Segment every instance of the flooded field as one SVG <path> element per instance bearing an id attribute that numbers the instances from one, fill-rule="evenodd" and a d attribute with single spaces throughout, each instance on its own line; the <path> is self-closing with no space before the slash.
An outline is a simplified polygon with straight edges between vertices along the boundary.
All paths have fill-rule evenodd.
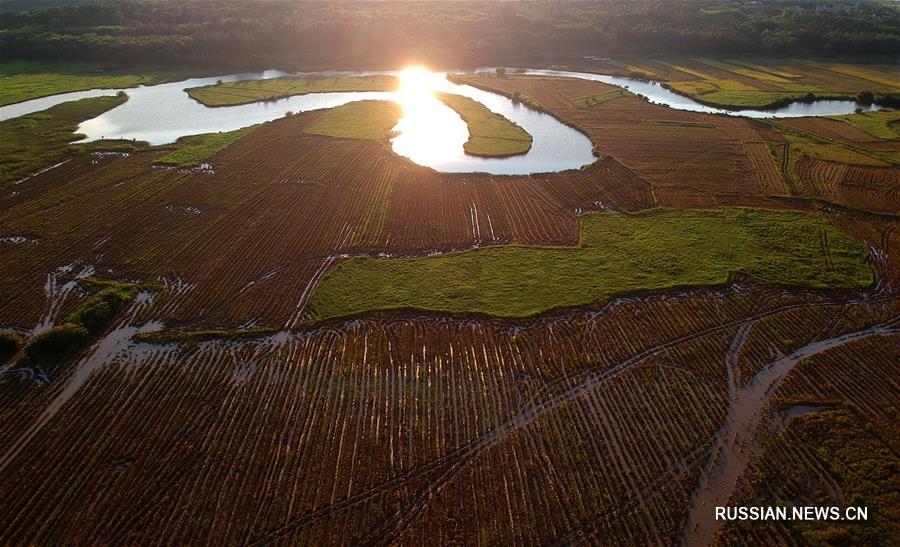
<path id="1" fill-rule="evenodd" d="M 897 535 L 899 521 L 880 511 L 861 525 L 760 523 L 752 528 L 710 520 L 710 505 L 844 505 L 861 503 L 890 508 L 896 490 L 882 472 L 895 462 L 900 340 L 900 173 L 889 116 L 843 119 L 728 116 L 661 106 L 591 77 L 546 73 L 497 75 L 488 71 L 447 82 L 441 74 L 423 76 L 422 86 L 463 94 L 518 123 L 535 137 L 530 153 L 489 161 L 465 156 L 466 125 L 441 103 L 413 89 L 370 94 L 398 101 L 370 109 L 401 133 L 360 137 L 322 133 L 321 121 L 361 95 L 318 94 L 234 107 L 204 108 L 182 89 L 218 81 L 207 78 L 130 90 L 128 102 L 84 123 L 91 136 L 149 136 L 164 143 L 186 133 L 239 127 L 249 120 L 264 122 L 209 153 L 196 166 L 160 166 L 175 147 L 81 151 L 51 162 L 0 189 L 0 325 L 6 333 L 0 387 L 0 544 L 184 543 L 197 544 L 726 544 L 748 538 L 766 544 L 797 544 L 833 525 L 865 545 Z M 685 245 L 714 244 L 719 257 L 759 240 L 785 257 L 775 284 L 740 271 L 714 272 L 698 259 L 692 286 L 676 283 L 685 265 L 651 230 L 619 233 L 607 251 L 629 259 L 623 274 L 601 259 L 582 263 L 584 287 L 627 276 L 629 289 L 516 318 L 372 306 L 367 312 L 326 318 L 313 295 L 347 261 L 425 258 L 474 249 L 573 248 L 583 244 L 590 219 L 604 219 L 604 231 L 625 230 L 615 219 L 725 209 L 775 209 L 783 223 L 763 226 L 763 240 L 711 228 L 698 212 L 670 236 Z M 485 302 L 525 287 L 541 272 L 503 253 L 508 285 L 478 294 Z M 80 337 L 49 357 L 34 350 L 33 341 L 61 331 Z M 827 282 L 848 261 L 865 274 L 861 283 L 836 289 Z M 421 276 L 450 300 L 456 297 L 445 271 Z M 171 109 L 142 110 L 158 92 L 172 99 Z M 369 290 L 429 291 L 397 280 Z M 115 310 L 100 296 L 121 294 L 125 302 Z M 790 236 L 796 226 L 815 226 L 802 240 Z M 462 289 L 477 276 L 454 276 Z M 630 253 L 636 243 L 654 252 Z M 232 78 L 280 76 L 274 72 Z"/>

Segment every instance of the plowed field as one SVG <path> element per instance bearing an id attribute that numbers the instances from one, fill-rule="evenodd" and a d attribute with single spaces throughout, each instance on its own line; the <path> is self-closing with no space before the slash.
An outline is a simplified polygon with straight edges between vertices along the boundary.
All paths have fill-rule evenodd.
<path id="1" fill-rule="evenodd" d="M 155 164 L 167 151 L 79 155 L 0 192 L 0 325 L 28 338 L 61 322 L 110 279 L 139 288 L 138 297 L 87 342 L 54 360 L 28 360 L 20 350 L 0 366 L 0 544 L 608 544 L 801 543 L 832 539 L 858 544 L 885 544 L 900 535 L 896 489 L 898 370 L 900 359 L 900 210 L 896 164 L 859 165 L 810 155 L 771 123 L 665 109 L 591 81 L 511 77 L 486 79 L 478 84 L 536 100 L 549 113 L 589 134 L 601 158 L 582 170 L 524 176 L 438 173 L 393 154 L 386 142 L 309 133 L 328 112 L 309 112 L 266 123 L 207 159 L 209 169 L 176 169 Z M 352 258 L 420 258 L 458 250 L 514 244 L 558 252 L 577 246 L 586 213 L 604 214 L 602 241 L 618 229 L 608 218 L 679 217 L 683 210 L 736 207 L 779 209 L 757 227 L 761 240 L 782 254 L 807 249 L 805 270 L 828 277 L 850 256 L 869 284 L 797 286 L 791 264 L 740 250 L 730 224 L 702 237 L 692 227 L 673 223 L 669 235 L 719 241 L 718 252 L 759 261 L 690 286 L 647 283 L 639 267 L 628 273 L 628 292 L 598 291 L 602 299 L 514 319 L 479 314 L 373 309 L 350 318 L 318 317 L 310 299 L 320 282 Z M 724 523 L 710 518 L 712 505 L 869 505 L 866 522 Z M 703 252 L 674 254 L 670 244 L 653 253 L 619 253 L 664 269 Z M 853 128 L 828 136 L 811 125 L 793 128 L 830 140 L 826 151 L 868 144 Z M 602 260 L 587 261 L 579 283 L 600 289 Z M 816 230 L 793 239 L 783 225 L 802 217 Z M 661 245 L 640 228 L 618 244 Z M 765 283 L 744 274 L 777 268 Z M 694 215 L 732 217 L 736 211 L 703 211 Z M 428 280 L 446 288 L 440 269 Z M 559 277 L 550 263 L 546 280 Z"/>

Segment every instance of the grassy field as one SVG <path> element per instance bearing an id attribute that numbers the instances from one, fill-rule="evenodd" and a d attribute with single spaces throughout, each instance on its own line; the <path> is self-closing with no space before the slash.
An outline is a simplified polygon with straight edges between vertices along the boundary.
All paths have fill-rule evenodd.
<path id="1" fill-rule="evenodd" d="M 128 96 L 118 96 L 92 98 L 63 103 L 43 111 L 8 120 L 0 121 L 0 187 L 19 179 L 73 155 L 85 151 L 82 147 L 66 146 L 76 138 L 75 133 L 80 122 L 93 118 L 125 102 Z"/>
<path id="2" fill-rule="evenodd" d="M 896 92 L 900 89 L 896 75 L 896 67 L 889 64 L 873 64 L 862 66 L 831 62 L 819 62 L 796 59 L 734 59 L 684 58 L 673 60 L 621 58 L 607 60 L 580 68 L 602 73 L 662 81 L 675 91 L 714 106 L 740 108 L 760 108 L 776 106 L 800 99 L 811 93 L 817 98 L 836 97 L 853 97 L 864 91 L 871 91 L 877 97 Z"/>
<path id="3" fill-rule="evenodd" d="M 333 137 L 356 138 L 383 141 L 389 138 L 391 129 L 396 125 L 400 112 L 399 106 L 390 101 L 358 101 L 323 111 L 319 118 L 308 126 L 303 132 Z M 234 143 L 260 126 L 258 124 L 232 131 L 189 136 L 180 138 L 174 145 L 176 149 L 155 162 L 159 164 L 177 167 L 196 167 L 218 152 Z"/>
<path id="4" fill-rule="evenodd" d="M 528 92 L 563 122 L 582 128 L 605 157 L 582 169 L 526 175 L 439 172 L 396 155 L 385 141 L 401 111 L 393 101 L 370 101 L 292 115 L 262 124 L 242 139 L 234 132 L 197 136 L 131 156 L 84 154 L 0 194 L 0 438 L 10 439 L 0 455 L 1 513 L 5 543 L 26 545 L 149 542 L 243 544 L 379 543 L 534 543 L 675 544 L 691 531 L 694 501 L 718 486 L 712 479 L 734 461 L 719 441 L 733 439 L 747 457 L 720 496 L 746 505 L 869 506 L 876 514 L 866 523 L 748 523 L 719 542 L 884 544 L 898 535 L 895 476 L 900 312 L 900 209 L 896 168 L 851 166 L 809 159 L 795 147 L 852 152 L 874 138 L 846 123 L 824 119 L 825 134 L 800 124 L 791 144 L 769 122 L 680 111 L 624 96 L 599 104 L 611 87 L 599 82 L 512 76 L 491 79 L 505 93 Z M 159 169 L 151 163 L 180 147 L 186 163 L 205 158 L 232 136 L 237 139 L 213 157 L 214 171 Z M 495 315 L 386 312 L 321 321 L 366 310 L 404 307 Z M 782 184 L 792 154 L 809 192 L 790 192 Z M 830 410 L 792 416 L 793 405 L 821 405 Z M 820 291 L 783 286 L 861 287 L 866 290 Z M 751 390 L 784 373 L 761 398 Z M 735 416 L 752 416 L 761 426 L 740 428 Z M 565 305 L 553 314 L 506 320 Z M 786 155 L 773 163 L 769 149 Z M 885 153 L 896 143 L 876 142 Z M 830 205 L 812 211 L 820 197 Z"/>
<path id="5" fill-rule="evenodd" d="M 719 106 L 733 108 L 773 108 L 802 98 L 809 92 L 778 92 L 756 91 L 724 90 L 715 89 L 708 91 L 697 92 L 693 90 L 693 85 L 689 83 L 677 83 L 670 86 L 675 90 L 683 94 L 688 95 L 704 103 Z M 815 93 L 816 98 L 839 98 L 846 97 L 848 94 L 837 92 L 820 92 Z"/>
<path id="6" fill-rule="evenodd" d="M 45 61 L 40 62 L 24 61 L 0 63 L 0 106 L 56 94 L 99 88 L 123 88 L 156 84 L 187 77 L 187 72 L 170 69 L 105 69 L 86 64 Z"/>
<path id="7" fill-rule="evenodd" d="M 379 260 L 355 257 L 325 276 L 313 294 L 311 302 L 322 317 L 342 316 L 370 310 L 408 308 L 454 312 L 477 312 L 500 316 L 526 316 L 557 307 L 584 304 L 617 294 L 644 289 L 722 283 L 736 271 L 764 282 L 822 288 L 858 288 L 872 283 L 872 272 L 864 261 L 865 247 L 833 228 L 822 215 L 742 209 L 706 211 L 657 210 L 633 216 L 598 214 L 583 217 L 581 243 L 577 248 L 493 247 L 427 258 Z"/>
<path id="8" fill-rule="evenodd" d="M 601 104 L 609 100 L 625 95 L 627 91 L 618 89 L 611 91 L 590 95 L 575 100 L 575 105 L 580 108 L 589 108 L 596 105 Z"/>
<path id="9" fill-rule="evenodd" d="M 835 141 L 783 124 L 775 124 L 775 126 L 787 140 L 790 144 L 790 164 L 792 165 L 804 155 L 816 159 L 851 164 L 884 167 L 900 162 L 900 158 L 897 153 L 892 151 L 870 150 Z"/>
<path id="10" fill-rule="evenodd" d="M 307 133 L 335 137 L 365 139 L 373 140 L 381 142 L 387 140 L 391 135 L 392 128 L 396 125 L 401 113 L 400 107 L 392 101 L 357 101 L 324 111 L 318 118 L 303 130 Z"/>
<path id="11" fill-rule="evenodd" d="M 179 138 L 174 145 L 176 149 L 155 162 L 159 164 L 178 167 L 191 167 L 198 166 L 210 157 L 256 129 L 259 124 L 232 131 L 194 135 Z"/>
<path id="12" fill-rule="evenodd" d="M 849 124 L 879 139 L 892 140 L 900 139 L 900 112 L 883 110 L 884 111 L 868 112 L 844 116 L 836 116 L 832 118 Z"/>
<path id="13" fill-rule="evenodd" d="M 377 91 L 395 91 L 399 84 L 398 78 L 391 76 L 362 76 L 360 77 L 313 77 L 279 78 L 263 80 L 249 80 L 217 84 L 189 89 L 188 94 L 196 100 L 207 106 L 230 106 L 311 93 L 332 92 Z"/>
<path id="14" fill-rule="evenodd" d="M 467 97 L 448 93 L 436 93 L 437 98 L 459 114 L 468 126 L 469 138 L 464 147 L 466 153 L 474 156 L 497 157 L 503 157 L 524 154 L 531 148 L 532 136 L 522 128 L 501 115 L 494 113 L 480 103 Z"/>
<path id="15" fill-rule="evenodd" d="M 523 92 L 514 92 L 510 97 L 513 102 L 523 104 L 535 110 L 542 112 L 546 110 L 543 104 L 533 96 L 530 93 L 522 91 Z"/>

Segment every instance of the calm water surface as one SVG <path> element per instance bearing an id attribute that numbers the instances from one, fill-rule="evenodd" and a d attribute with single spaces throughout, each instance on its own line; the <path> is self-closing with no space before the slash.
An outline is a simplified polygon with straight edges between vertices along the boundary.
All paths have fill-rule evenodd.
<path id="1" fill-rule="evenodd" d="M 534 111 L 503 96 L 447 81 L 444 73 L 412 68 L 401 71 L 364 72 L 318 72 L 323 76 L 399 75 L 402 84 L 397 92 L 317 93 L 230 107 L 209 108 L 190 98 L 184 89 L 232 81 L 310 74 L 269 71 L 190 79 L 178 82 L 125 89 L 130 98 L 126 103 L 80 125 L 79 132 L 87 136 L 86 141 L 104 139 L 132 139 L 146 141 L 153 145 L 169 143 L 187 135 L 231 130 L 283 117 L 288 111 L 301 112 L 338 106 L 354 101 L 374 99 L 396 101 L 404 113 L 395 129 L 399 134 L 391 140 L 393 151 L 417 163 L 445 172 L 486 172 L 496 174 L 524 174 L 577 168 L 594 161 L 591 143 L 586 136 L 546 114 Z M 468 96 L 520 125 L 534 137 L 533 146 L 527 154 L 506 158 L 482 158 L 465 155 L 463 145 L 468 138 L 467 126 L 456 113 L 432 96 L 433 89 Z M 770 117 L 823 116 L 850 113 L 861 106 L 852 101 L 821 100 L 811 103 L 796 103 L 774 110 L 746 110 L 732 111 L 706 106 L 664 88 L 659 84 L 618 77 L 568 71 L 517 69 L 519 73 L 588 79 L 622 87 L 643 95 L 651 102 L 684 110 L 761 118 Z M 50 96 L 0 108 L 0 118 L 7 119 L 42 110 L 66 101 L 115 94 L 118 89 L 99 89 Z M 478 71 L 494 71 L 490 66 Z"/>
<path id="2" fill-rule="evenodd" d="M 867 111 L 878 110 L 879 106 L 859 104 L 852 100 L 819 99 L 809 103 L 796 102 L 774 109 L 750 109 L 732 110 L 713 107 L 699 103 L 689 98 L 667 89 L 657 82 L 646 82 L 623 77 L 577 72 L 550 70 L 521 69 L 514 72 L 535 75 L 570 77 L 602 82 L 624 88 L 634 93 L 644 95 L 650 103 L 668 106 L 677 109 L 697 112 L 756 118 L 785 118 L 814 116 L 816 117 L 842 115 L 854 113 L 857 108 Z M 495 70 L 486 68 L 480 70 Z"/>

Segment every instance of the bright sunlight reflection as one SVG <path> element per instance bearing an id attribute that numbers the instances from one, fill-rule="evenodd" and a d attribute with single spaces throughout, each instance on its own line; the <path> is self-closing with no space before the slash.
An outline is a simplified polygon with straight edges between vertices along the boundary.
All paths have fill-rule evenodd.
<path id="1" fill-rule="evenodd" d="M 430 95 L 434 89 L 436 83 L 435 79 L 441 76 L 434 74 L 422 67 L 407 67 L 398 74 L 400 81 L 400 86 L 399 90 L 400 94 L 411 99 L 415 99 Z"/>
<path id="2" fill-rule="evenodd" d="M 422 67 L 404 68 L 398 75 L 400 84 L 396 97 L 403 111 L 402 117 L 395 128 L 399 135 L 393 139 L 393 147 L 396 152 L 421 164 L 431 164 L 438 158 L 446 160 L 455 155 L 463 155 L 462 147 L 468 138 L 468 131 L 466 125 L 456 113 L 441 102 L 434 95 L 435 90 L 447 89 L 445 74 L 434 73 Z"/>

